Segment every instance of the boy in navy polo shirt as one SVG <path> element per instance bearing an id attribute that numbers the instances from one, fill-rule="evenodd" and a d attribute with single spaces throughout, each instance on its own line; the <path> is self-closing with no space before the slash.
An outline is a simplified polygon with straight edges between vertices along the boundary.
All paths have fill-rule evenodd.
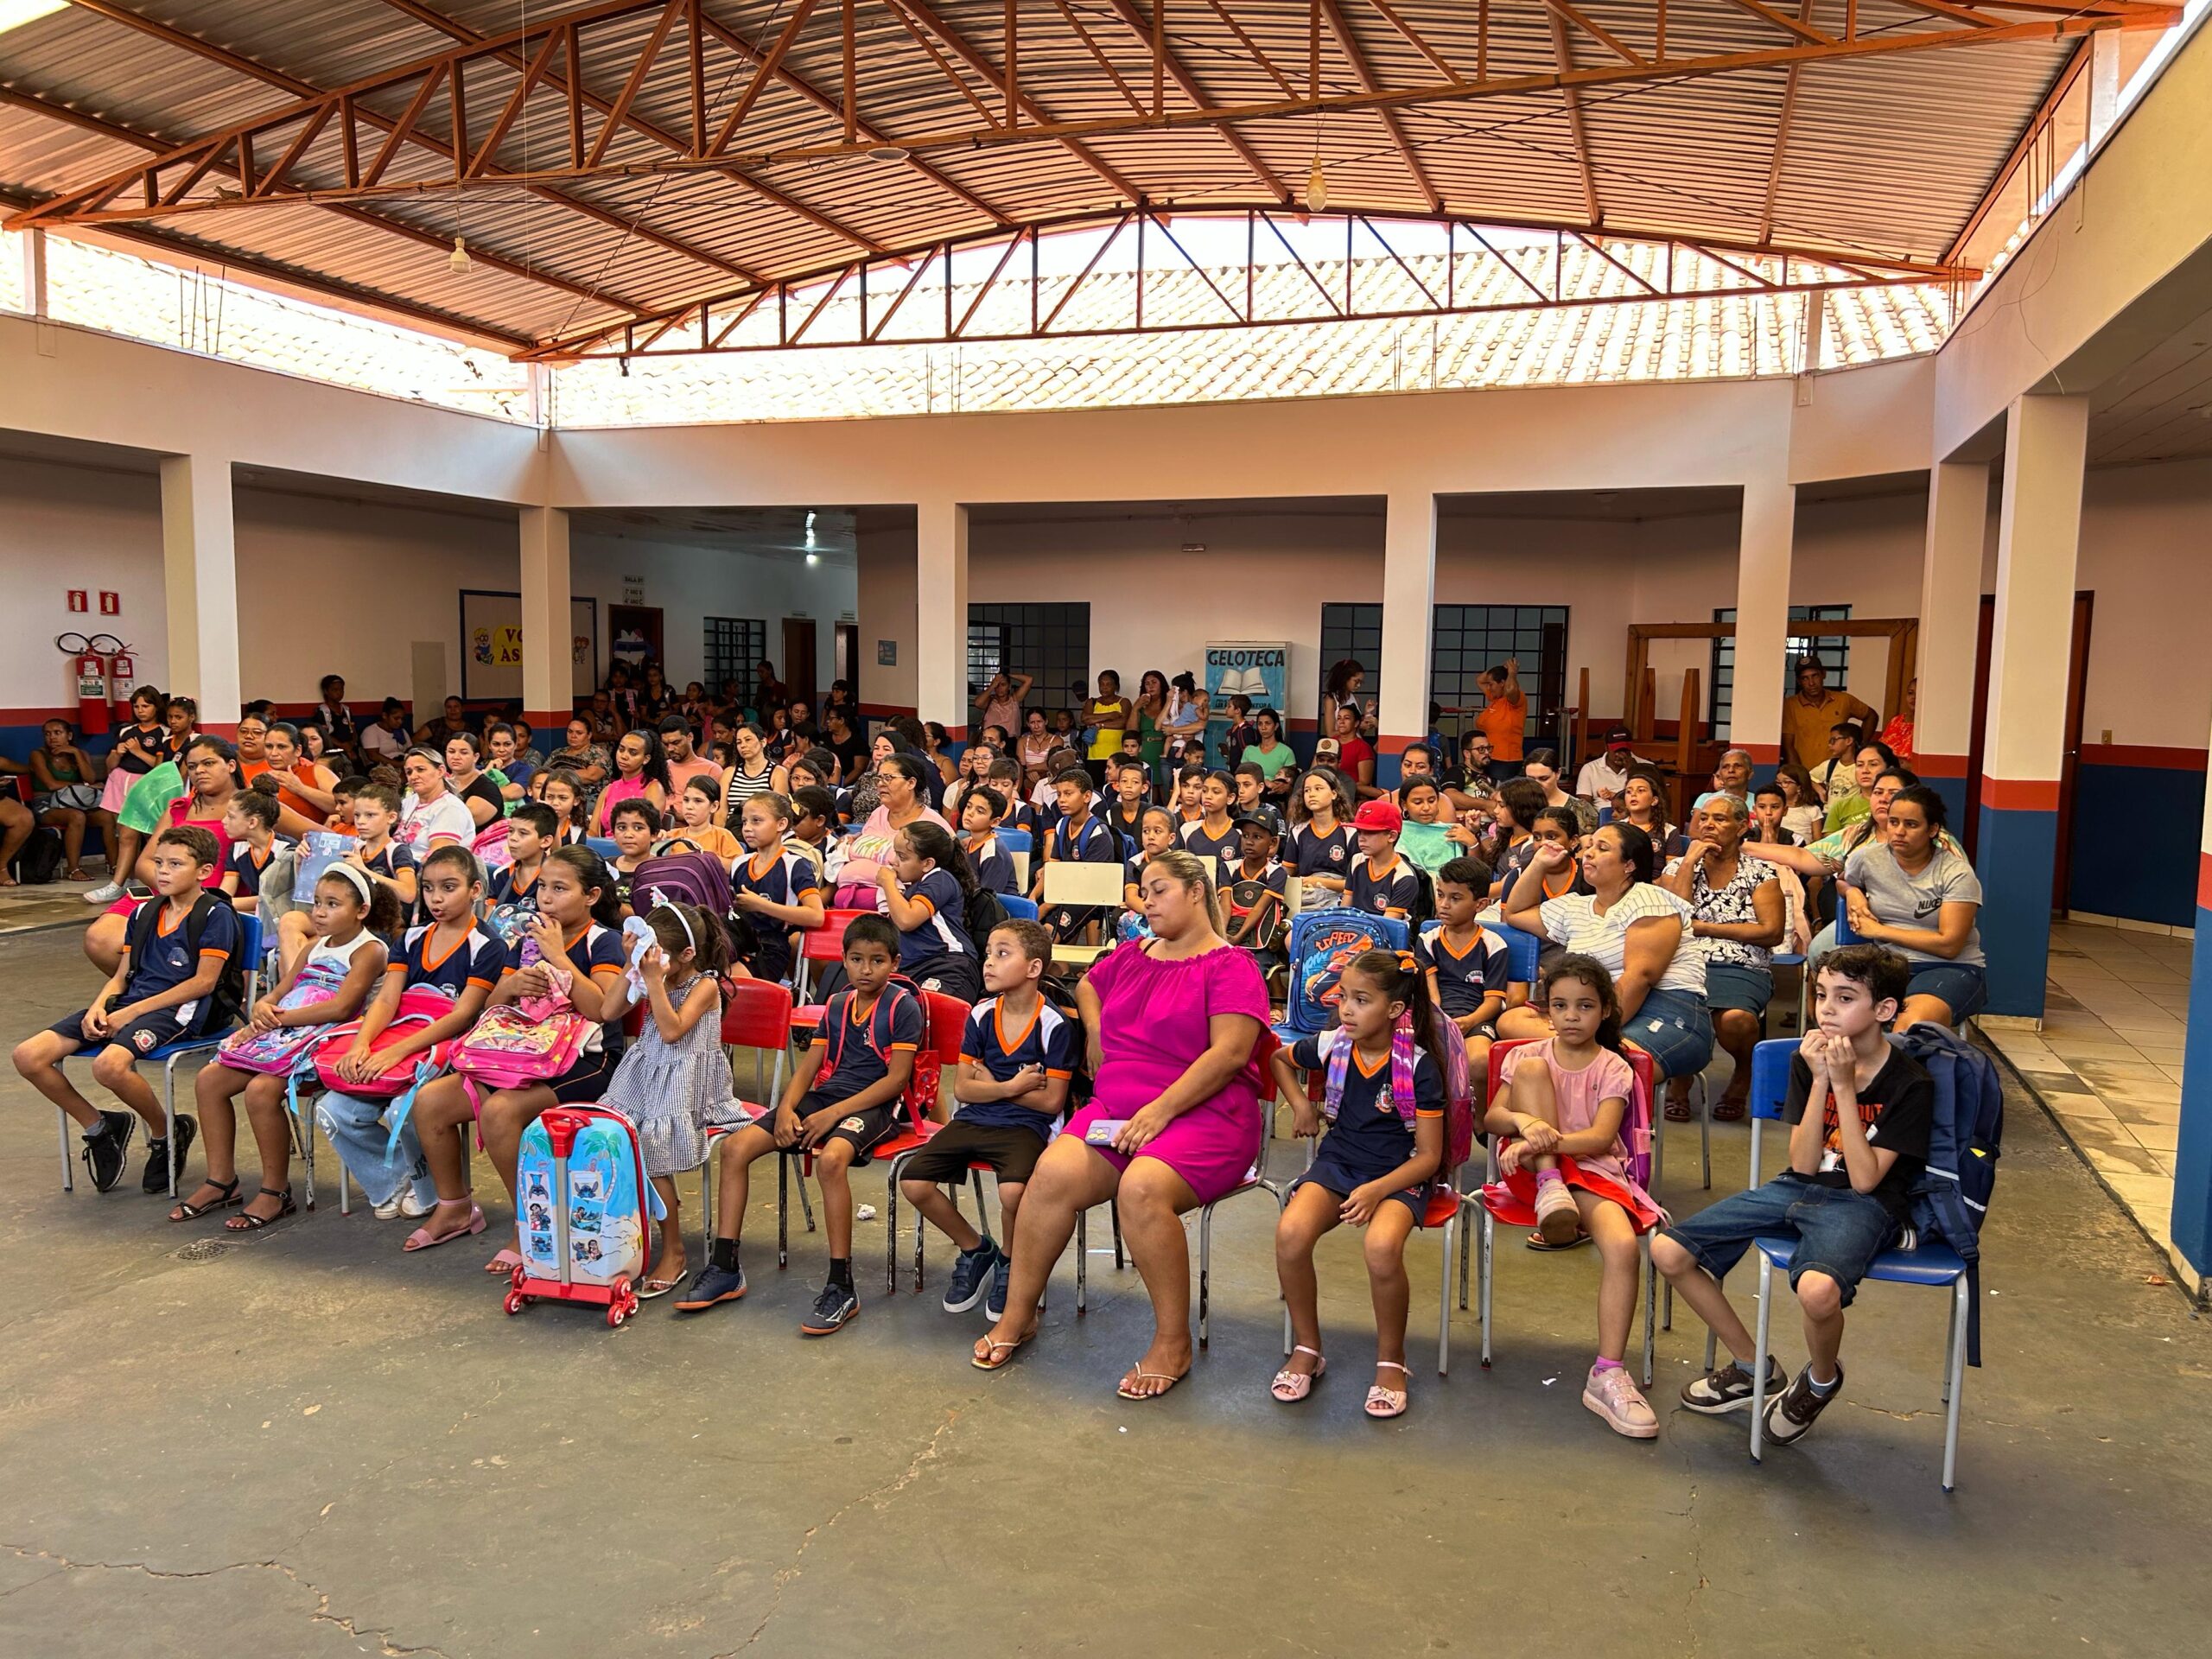
<path id="1" fill-rule="evenodd" d="M 961 1103 L 951 1122 L 906 1161 L 901 1194 L 961 1250 L 942 1306 L 949 1313 L 966 1313 L 987 1294 L 986 1313 L 995 1321 L 1003 1314 L 1011 1259 L 990 1237 L 969 1224 L 942 1188 L 963 1183 L 971 1163 L 984 1163 L 996 1174 L 1003 1233 L 1011 1241 L 1022 1192 L 1056 1121 L 1064 1109 L 1083 1037 L 1082 1028 L 1045 1000 L 1040 987 L 1055 943 L 1049 930 L 1036 922 L 1014 919 L 991 931 L 982 969 L 985 998 L 975 1005 L 966 1026 L 960 1062 L 950 1080 L 951 1094 Z"/>
<path id="2" fill-rule="evenodd" d="M 1504 940 L 1475 919 L 1492 880 L 1488 866 L 1479 859 L 1464 856 L 1447 861 L 1435 877 L 1435 909 L 1440 925 L 1421 934 L 1413 947 L 1416 961 L 1426 976 L 1433 1004 L 1459 1027 L 1467 1050 L 1471 1076 L 1484 1077 L 1491 1043 L 1497 1037 L 1496 1021 L 1505 1007 L 1510 982 L 1510 952 Z"/>
<path id="3" fill-rule="evenodd" d="M 226 897 L 202 888 L 223 855 L 213 834 L 188 824 L 162 830 L 149 853 L 155 895 L 131 917 L 118 968 L 89 1006 L 17 1045 L 13 1059 L 18 1073 L 82 1128 L 84 1157 L 96 1192 L 110 1192 L 119 1179 L 137 1114 L 148 1126 L 149 1147 L 141 1190 L 151 1193 L 168 1190 L 170 1158 L 164 1108 L 136 1069 L 137 1060 L 162 1046 L 205 1033 L 222 1014 L 217 994 L 226 967 L 243 943 L 239 921 Z M 130 1110 L 96 1109 L 63 1074 L 63 1059 L 86 1050 L 97 1050 L 92 1074 Z M 197 1127 L 194 1118 L 178 1114 L 175 1163 L 181 1167 Z"/>
<path id="4" fill-rule="evenodd" d="M 1052 781 L 1060 816 L 1044 842 L 1044 857 L 1037 862 L 1033 882 L 1033 897 L 1041 902 L 1046 866 L 1053 861 L 1078 861 L 1120 864 L 1125 858 L 1120 837 L 1107 822 L 1093 816 L 1090 776 L 1080 765 L 1067 766 Z M 1055 906 L 1039 918 L 1064 943 L 1103 916 L 1099 907 Z"/>
<path id="5" fill-rule="evenodd" d="M 1351 908 L 1405 919 L 1409 916 L 1420 893 L 1421 878 L 1410 861 L 1399 856 L 1396 843 L 1404 822 L 1398 808 L 1389 800 L 1378 798 L 1363 802 L 1351 823 L 1362 851 L 1348 874 L 1345 902 Z"/>
<path id="6" fill-rule="evenodd" d="M 719 1192 L 710 1263 L 677 1309 L 696 1312 L 744 1295 L 747 1283 L 739 1260 L 740 1233 L 748 1194 L 750 1165 L 772 1152 L 813 1152 L 823 1198 L 823 1220 L 830 1254 L 828 1281 L 800 1328 L 808 1336 L 833 1334 L 859 1311 L 850 1264 L 854 1210 L 848 1172 L 855 1163 L 867 1163 L 871 1148 L 898 1133 L 904 1119 L 899 1104 L 925 1033 L 925 1011 L 915 994 L 891 983 L 899 957 L 899 933 L 887 918 L 863 914 L 847 925 L 842 956 L 849 987 L 832 995 L 776 1109 L 724 1138 L 718 1156 Z"/>

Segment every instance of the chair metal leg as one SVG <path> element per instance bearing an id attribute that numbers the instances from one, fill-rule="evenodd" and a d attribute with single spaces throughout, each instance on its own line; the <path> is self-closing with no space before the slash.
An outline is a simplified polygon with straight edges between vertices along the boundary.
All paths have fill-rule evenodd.
<path id="1" fill-rule="evenodd" d="M 1703 1189 L 1710 1192 L 1712 1185 L 1711 1137 L 1712 1118 L 1712 1092 L 1706 1077 L 1701 1071 L 1697 1080 L 1701 1149 L 1701 1175 Z"/>
<path id="2" fill-rule="evenodd" d="M 701 1261 L 711 1262 L 715 1221 L 715 1211 L 712 1193 L 715 1168 L 718 1159 L 719 1140 L 710 1140 L 706 1144 L 706 1155 L 699 1171 L 700 1176 L 702 1228 Z"/>
<path id="3" fill-rule="evenodd" d="M 1704 1370 L 1709 1375 L 1715 1368 L 1717 1355 L 1717 1338 L 1708 1327 L 1705 1342 L 1704 1358 Z"/>
<path id="4" fill-rule="evenodd" d="M 1664 1128 L 1666 1122 L 1662 1099 L 1655 1098 L 1650 1126 L 1652 1179 L 1650 1190 L 1656 1195 L 1663 1183 L 1665 1137 Z M 1663 1088 L 1660 1090 L 1655 1090 L 1655 1094 L 1662 1094 Z"/>
<path id="5" fill-rule="evenodd" d="M 1452 1292 L 1451 1274 L 1454 1235 L 1461 1218 L 1456 1211 L 1445 1224 L 1440 1266 L 1438 1366 L 1440 1377 L 1448 1375 Z"/>
<path id="6" fill-rule="evenodd" d="M 1474 1230 L 1471 1224 L 1460 1228 L 1459 1235 L 1459 1292 L 1458 1301 L 1460 1311 L 1466 1311 L 1470 1306 L 1469 1295 L 1470 1262 L 1472 1247 L 1471 1235 Z"/>
<path id="7" fill-rule="evenodd" d="M 1671 1281 L 1666 1287 L 1663 1299 L 1663 1311 L 1661 1321 L 1661 1328 L 1671 1332 L 1672 1326 L 1673 1297 L 1673 1290 Z"/>
<path id="8" fill-rule="evenodd" d="M 1656 1333 L 1654 1328 L 1654 1317 L 1656 1294 L 1656 1278 L 1650 1257 L 1649 1234 L 1646 1233 L 1639 1237 L 1641 1261 L 1640 1265 L 1643 1279 L 1644 1297 L 1643 1387 L 1648 1390 L 1653 1384 L 1655 1370 Z"/>
<path id="9" fill-rule="evenodd" d="M 1943 1361 L 1944 1370 L 1941 1400 L 1947 1407 L 1950 1401 L 1952 1391 L 1949 1371 L 1951 1349 L 1954 1343 L 1959 1311 L 1957 1300 L 1955 1295 L 1948 1314 Z"/>
<path id="10" fill-rule="evenodd" d="M 1123 1270 L 1126 1265 L 1126 1258 L 1119 1222 L 1117 1200 L 1109 1200 L 1109 1217 L 1112 1232 L 1116 1268 L 1117 1272 Z"/>
<path id="11" fill-rule="evenodd" d="M 899 1160 L 894 1160 L 887 1174 L 887 1199 L 886 1255 L 886 1296 L 896 1294 L 898 1235 L 893 1205 L 899 1184 Z M 917 1230 L 916 1253 L 918 1259 L 921 1244 Z"/>
<path id="12" fill-rule="evenodd" d="M 1942 1489 L 1948 1494 L 1955 1491 L 1956 1456 L 1966 1359 L 1966 1340 L 1969 1319 L 1969 1287 L 1963 1276 L 1955 1282 L 1951 1321 L 1951 1342 L 1946 1390 L 1948 1411 Z"/>
<path id="13" fill-rule="evenodd" d="M 1087 1211 L 1078 1211 L 1076 1220 L 1077 1268 L 1076 1272 L 1077 1296 L 1076 1310 L 1077 1319 L 1083 1319 L 1086 1312 L 1087 1256 Z"/>
<path id="14" fill-rule="evenodd" d="M 168 1179 L 168 1194 L 174 1200 L 177 1196 L 177 1138 L 175 1135 L 175 1076 L 177 1065 L 182 1055 L 170 1057 L 164 1068 L 164 1142 Z"/>
<path id="15" fill-rule="evenodd" d="M 803 1173 L 798 1185 L 798 1193 L 805 1230 L 811 1233 L 817 1230 L 816 1220 L 811 1207 L 810 1199 Z"/>
<path id="16" fill-rule="evenodd" d="M 1766 1408 L 1769 1344 L 1773 1264 L 1763 1251 L 1758 1251 L 1759 1268 L 1758 1313 L 1753 1375 L 1754 1388 L 1750 1432 L 1750 1455 L 1754 1464 L 1761 1461 L 1764 1412 Z"/>
<path id="17" fill-rule="evenodd" d="M 63 1190 L 66 1194 L 73 1192 L 73 1161 L 69 1133 L 73 1120 L 66 1114 L 57 1109 Z"/>
<path id="18" fill-rule="evenodd" d="M 788 1261 L 788 1188 L 790 1160 L 779 1152 L 777 1155 L 778 1175 L 779 1270 L 785 1270 Z M 801 1189 L 804 1197 L 804 1183 L 802 1179 Z"/>
<path id="19" fill-rule="evenodd" d="M 1198 1315 L 1198 1346 L 1202 1352 L 1207 1348 L 1209 1337 L 1210 1244 L 1211 1224 L 1213 1205 L 1208 1205 L 1201 1209 Z"/>
<path id="20" fill-rule="evenodd" d="M 1481 1337 L 1480 1363 L 1483 1369 L 1490 1370 L 1492 1356 L 1491 1344 L 1492 1279 L 1495 1267 L 1494 1254 L 1495 1243 L 1493 1219 L 1485 1209 L 1480 1219 L 1478 1266 Z"/>

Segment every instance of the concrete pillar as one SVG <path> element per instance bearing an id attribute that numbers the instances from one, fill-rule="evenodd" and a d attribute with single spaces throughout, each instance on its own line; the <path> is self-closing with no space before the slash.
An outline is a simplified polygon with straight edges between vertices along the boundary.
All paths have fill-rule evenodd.
<path id="1" fill-rule="evenodd" d="M 1795 486 L 1778 476 L 1747 481 L 1743 489 L 1732 695 L 1731 743 L 1747 751 L 1764 779 L 1779 761 L 1783 706 L 1789 682 L 1787 658 L 1795 506 Z"/>
<path id="2" fill-rule="evenodd" d="M 916 609 L 916 671 L 918 719 L 942 722 L 954 743 L 965 743 L 969 710 L 967 670 L 968 575 L 968 507 L 948 500 L 919 503 L 917 512 Z"/>
<path id="3" fill-rule="evenodd" d="M 2195 938 L 2171 1225 L 2173 1242 L 2201 1276 L 2212 1274 L 2212 791 L 2208 789 L 2196 888 Z"/>
<path id="4" fill-rule="evenodd" d="M 1955 823 L 1964 823 L 1981 578 L 1990 469 L 1986 462 L 1945 462 L 1931 468 L 1916 671 L 1918 682 L 1912 766 L 1926 783 L 1943 795 Z"/>
<path id="5" fill-rule="evenodd" d="M 227 737 L 234 735 L 242 702 L 231 462 L 226 458 L 201 455 L 163 456 L 160 467 L 168 671 L 173 690 L 194 698 L 200 709 L 201 730 Z"/>
<path id="6" fill-rule="evenodd" d="M 569 512 L 564 509 L 525 506 L 520 512 L 521 613 L 524 717 L 550 749 L 561 747 L 561 735 L 575 708 L 571 635 L 571 556 Z"/>
<path id="7" fill-rule="evenodd" d="M 1433 493 L 1424 490 L 1392 491 L 1387 500 L 1377 725 L 1376 785 L 1394 789 L 1399 780 L 1401 753 L 1409 744 L 1422 741 L 1429 728 L 1427 709 L 1430 695 L 1438 504 Z M 1440 766 L 1452 757 L 1440 757 Z"/>
<path id="8" fill-rule="evenodd" d="M 1989 1013 L 2039 1018 L 2044 1009 L 2056 850 L 2056 824 L 2088 419 L 2086 397 L 2030 395 L 2012 402 L 2007 425 L 1977 863 L 1984 893 L 1979 931 L 1988 961 Z"/>

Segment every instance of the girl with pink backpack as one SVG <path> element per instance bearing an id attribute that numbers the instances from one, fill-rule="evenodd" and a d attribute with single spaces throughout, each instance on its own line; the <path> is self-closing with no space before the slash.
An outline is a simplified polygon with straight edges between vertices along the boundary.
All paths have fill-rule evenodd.
<path id="1" fill-rule="evenodd" d="M 1421 1224 L 1432 1191 L 1468 1153 L 1472 1117 L 1465 1053 L 1455 1026 L 1433 1008 L 1424 975 L 1410 952 L 1369 949 L 1345 966 L 1337 987 L 1338 1027 L 1276 1050 L 1271 1060 L 1277 1083 L 1294 1107 L 1294 1135 L 1308 1139 L 1320 1134 L 1324 1110 L 1331 1123 L 1305 1173 L 1294 1184 L 1279 1223 L 1275 1257 L 1295 1346 L 1269 1386 L 1273 1399 L 1287 1405 L 1305 1401 L 1325 1373 L 1313 1251 L 1322 1235 L 1344 1223 L 1362 1227 L 1377 1327 L 1377 1359 L 1363 1409 L 1370 1418 L 1402 1416 L 1409 1403 L 1405 1342 L 1410 1291 L 1402 1257 L 1410 1233 Z M 1310 1098 L 1306 1079 L 1318 1071 L 1329 1080 L 1322 1107 Z"/>
<path id="2" fill-rule="evenodd" d="M 233 1102 L 242 1094 L 262 1163 L 258 1193 L 225 1226 L 239 1233 L 257 1230 L 296 1212 L 288 1179 L 291 1140 L 286 1084 L 326 1034 L 359 1011 L 384 972 L 387 949 L 378 934 L 396 930 L 400 921 L 397 897 L 349 865 L 335 865 L 315 883 L 311 912 L 314 942 L 293 969 L 252 1007 L 245 1022 L 226 1040 L 194 1082 L 207 1160 L 207 1179 L 170 1212 L 171 1222 L 189 1221 L 240 1205 Z"/>
<path id="3" fill-rule="evenodd" d="M 423 1086 L 412 1112 L 438 1197 L 432 1212 L 404 1246 L 416 1251 L 483 1231 L 487 1223 L 466 1183 L 462 1147 L 454 1133 L 472 1122 L 512 1200 L 522 1131 L 553 1104 L 599 1102 L 621 1055 L 626 996 L 620 983 L 626 965 L 613 879 L 600 855 L 585 847 L 565 846 L 548 853 L 537 885 L 538 911 L 524 935 L 514 944 L 483 1016 L 454 1049 L 450 1073 Z M 486 1271 L 507 1275 L 522 1261 L 508 1248 L 486 1264 Z"/>

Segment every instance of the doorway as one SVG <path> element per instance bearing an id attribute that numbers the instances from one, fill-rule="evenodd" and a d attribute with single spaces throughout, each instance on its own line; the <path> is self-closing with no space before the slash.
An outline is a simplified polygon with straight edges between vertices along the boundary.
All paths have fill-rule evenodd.
<path id="1" fill-rule="evenodd" d="M 818 705 L 819 687 L 817 674 L 816 640 L 817 622 L 811 618 L 786 618 L 782 622 L 781 677 L 793 700 L 804 699 L 811 709 Z"/>
<path id="2" fill-rule="evenodd" d="M 2076 591 L 2072 614 L 2064 707 L 2052 903 L 2054 913 L 2065 911 L 2070 872 L 2075 790 L 2082 742 L 2085 687 L 2094 601 L 2093 592 Z M 1984 594 L 1980 607 L 1968 766 L 1969 789 L 1961 840 L 1971 860 L 1977 857 L 1980 804 L 1979 783 L 1984 770 L 1989 677 L 1993 633 L 1994 595 Z"/>
<path id="3" fill-rule="evenodd" d="M 833 680 L 843 680 L 849 687 L 855 683 L 857 647 L 857 624 L 842 621 L 834 625 L 833 648 Z"/>

